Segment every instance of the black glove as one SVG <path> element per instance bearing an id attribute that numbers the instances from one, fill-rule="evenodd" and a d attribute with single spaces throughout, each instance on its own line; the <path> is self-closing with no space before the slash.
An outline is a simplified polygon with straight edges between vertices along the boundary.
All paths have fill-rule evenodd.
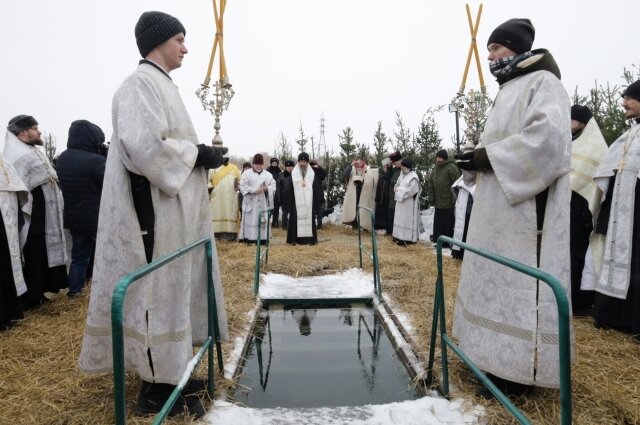
<path id="1" fill-rule="evenodd" d="M 467 152 L 458 154 L 455 155 L 456 163 L 460 169 L 470 171 L 491 171 L 492 167 L 485 148 L 478 148 L 472 151 Z"/>
<path id="2" fill-rule="evenodd" d="M 473 171 L 477 170 L 474 158 L 474 151 L 465 152 L 456 154 L 454 156 L 456 164 L 460 169 L 469 171 Z"/>
<path id="3" fill-rule="evenodd" d="M 216 168 L 222 165 L 223 161 L 223 156 L 228 152 L 228 148 L 224 147 L 216 147 L 216 148 L 202 144 L 197 144 L 198 151 L 198 155 L 195 162 L 194 167 L 203 166 L 206 168 Z"/>

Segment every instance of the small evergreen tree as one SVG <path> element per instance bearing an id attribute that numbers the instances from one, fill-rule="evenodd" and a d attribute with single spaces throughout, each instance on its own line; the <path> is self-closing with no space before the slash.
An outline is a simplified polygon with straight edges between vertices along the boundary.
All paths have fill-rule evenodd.
<path id="1" fill-rule="evenodd" d="M 297 138 L 295 142 L 299 147 L 299 153 L 305 152 L 308 141 L 308 139 L 304 132 L 303 127 L 301 122 L 300 120 L 299 129 L 299 133 Z"/>
<path id="2" fill-rule="evenodd" d="M 342 130 L 342 134 L 338 135 L 339 141 L 339 146 L 341 150 L 340 155 L 342 161 L 345 165 L 350 163 L 356 159 L 357 150 L 357 146 L 354 140 L 353 132 L 350 126 Z"/>
<path id="3" fill-rule="evenodd" d="M 396 127 L 398 127 L 394 131 L 395 142 L 391 142 L 393 147 L 395 151 L 399 151 L 404 157 L 408 157 L 410 158 L 414 156 L 412 137 L 410 129 L 406 125 L 398 111 L 396 111 Z"/>
<path id="4" fill-rule="evenodd" d="M 373 135 L 374 159 L 376 165 L 380 165 L 387 152 L 387 144 L 390 142 L 387 136 L 382 130 L 382 122 L 378 121 L 376 130 Z"/>
<path id="5" fill-rule="evenodd" d="M 284 161 L 292 159 L 293 157 L 291 144 L 287 140 L 286 136 L 281 132 L 280 132 L 274 153 L 275 157 L 280 159 L 281 163 L 285 162 Z"/>

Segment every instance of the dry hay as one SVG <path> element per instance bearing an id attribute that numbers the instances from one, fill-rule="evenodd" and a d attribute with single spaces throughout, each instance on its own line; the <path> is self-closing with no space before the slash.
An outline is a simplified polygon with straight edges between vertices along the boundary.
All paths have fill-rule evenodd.
<path id="1" fill-rule="evenodd" d="M 76 366 L 88 303 L 88 294 L 73 300 L 61 295 L 50 304 L 28 314 L 23 323 L 11 330 L 0 334 L 0 424 L 99 424 L 114 423 L 112 374 L 85 375 L 78 372 Z M 640 424 L 640 389 L 636 381 L 640 375 L 639 346 L 628 337 L 617 332 L 594 329 L 591 319 L 584 318 L 574 320 L 577 358 L 572 368 L 574 424 Z M 383 291 L 388 295 L 395 311 L 401 312 L 410 319 L 418 353 L 423 360 L 427 358 L 436 270 L 434 250 L 422 244 L 401 248 L 386 238 L 378 238 Z M 269 260 L 263 271 L 298 276 L 310 276 L 334 272 L 358 266 L 357 233 L 345 226 L 328 226 L 319 233 L 320 243 L 316 246 L 291 246 L 285 244 L 285 232 L 275 229 L 269 254 Z M 250 319 L 247 313 L 255 308 L 253 286 L 255 247 L 232 242 L 217 241 L 231 340 L 243 334 Z M 486 406 L 489 424 L 511 424 L 515 422 L 498 403 L 483 401 L 472 396 L 477 386 L 470 372 L 450 354 L 450 379 L 453 397 L 463 397 Z M 517 404 L 535 424 L 557 424 L 559 420 L 558 390 L 537 389 L 532 396 L 517 400 Z M 444 267 L 447 320 L 450 324 L 461 263 L 445 256 Z M 131 414 L 140 384 L 139 378 L 127 375 L 127 398 L 128 424 L 150 424 L 150 418 L 140 418 Z M 232 391 L 233 383 L 216 377 L 216 394 Z M 179 416 L 166 422 L 170 424 L 193 424 L 189 418 Z M 223 352 L 228 355 L 232 349 L 232 343 L 223 343 Z M 205 360 L 197 371 L 199 377 L 205 376 Z M 370 246 L 370 234 L 364 233 L 366 246 Z M 365 269 L 371 270 L 370 261 L 364 257 Z"/>

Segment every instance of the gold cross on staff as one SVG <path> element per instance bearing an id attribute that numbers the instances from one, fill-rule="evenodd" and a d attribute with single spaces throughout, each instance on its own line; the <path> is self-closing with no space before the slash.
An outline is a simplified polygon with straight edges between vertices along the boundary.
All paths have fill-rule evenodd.
<path id="1" fill-rule="evenodd" d="M 215 57 L 216 51 L 219 45 L 220 59 L 220 74 L 219 79 L 221 83 L 228 83 L 228 79 L 225 59 L 223 47 L 223 18 L 226 7 L 227 0 L 213 0 L 214 17 L 216 28 L 216 32 L 213 45 L 207 72 L 203 85 L 203 86 L 208 87 L 211 79 L 211 74 Z M 217 1 L 220 1 L 220 10 L 218 13 L 218 8 Z"/>
<path id="2" fill-rule="evenodd" d="M 479 77 L 480 80 L 481 92 L 486 95 L 486 87 L 484 83 L 483 75 L 476 40 L 476 36 L 478 31 L 481 14 L 482 14 L 483 5 L 481 2 L 474 26 L 469 5 L 470 4 L 466 4 L 466 9 L 471 36 L 471 42 L 469 48 L 466 64 L 460 88 L 458 94 L 459 96 L 463 96 L 467 78 L 472 56 L 474 54 Z"/>

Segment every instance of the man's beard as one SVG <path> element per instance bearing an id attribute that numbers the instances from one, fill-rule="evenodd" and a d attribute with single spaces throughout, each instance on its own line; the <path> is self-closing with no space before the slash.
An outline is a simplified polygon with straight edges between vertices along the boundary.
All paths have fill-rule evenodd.
<path id="1" fill-rule="evenodd" d="M 35 139 L 32 144 L 36 146 L 43 146 L 44 144 L 42 139 L 40 138 L 36 139 Z"/>

